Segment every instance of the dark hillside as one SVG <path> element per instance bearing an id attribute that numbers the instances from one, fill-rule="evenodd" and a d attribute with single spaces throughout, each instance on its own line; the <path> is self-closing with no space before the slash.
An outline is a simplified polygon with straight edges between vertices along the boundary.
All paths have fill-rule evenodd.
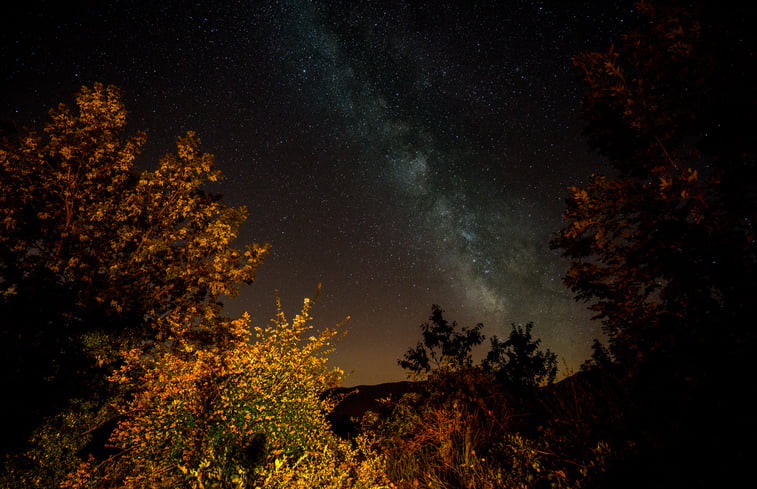
<path id="1" fill-rule="evenodd" d="M 345 437 L 353 436 L 359 427 L 359 421 L 368 410 L 378 410 L 381 399 L 390 398 L 395 401 L 408 392 L 416 392 L 424 388 L 425 382 L 402 381 L 373 385 L 363 385 L 352 387 L 340 387 L 329 391 L 328 395 L 335 397 L 344 396 L 329 416 L 333 429 L 338 436 Z"/>

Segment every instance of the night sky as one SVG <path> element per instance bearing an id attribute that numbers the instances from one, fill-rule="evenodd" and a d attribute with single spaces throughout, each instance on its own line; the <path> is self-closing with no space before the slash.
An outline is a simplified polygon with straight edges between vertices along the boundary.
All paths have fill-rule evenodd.
<path id="1" fill-rule="evenodd" d="M 580 86 L 570 56 L 585 50 L 607 49 L 635 18 L 630 2 L 556 2 L 542 1 L 458 2 L 369 1 L 365 2 L 257 1 L 180 2 L 167 0 L 99 2 L 20 2 L 5 13 L 0 34 L 0 120 L 38 127 L 46 118 L 47 109 L 63 101 L 71 106 L 77 89 L 97 81 L 121 87 L 131 131 L 146 130 L 149 138 L 138 166 L 152 167 L 160 154 L 174 151 L 176 137 L 194 129 L 227 179 L 209 190 L 222 193 L 229 204 L 248 206 L 249 218 L 241 231 L 239 246 L 252 241 L 272 243 L 273 251 L 259 271 L 256 282 L 228 305 L 233 314 L 247 309 L 259 324 L 274 312 L 274 289 L 279 289 L 285 309 L 291 316 L 322 282 L 323 291 L 313 310 L 318 325 L 331 326 L 350 315 L 346 335 L 330 358 L 347 373 L 345 386 L 405 379 L 395 361 L 421 338 L 418 326 L 427 320 L 433 303 L 441 305 L 448 317 L 467 327 L 482 321 L 485 335 L 508 335 L 511 322 L 535 322 L 533 332 L 573 370 L 590 354 L 590 344 L 601 328 L 561 283 L 568 264 L 548 247 L 549 238 L 563 226 L 560 216 L 569 186 L 583 184 L 593 172 L 609 171 L 581 137 Z"/>

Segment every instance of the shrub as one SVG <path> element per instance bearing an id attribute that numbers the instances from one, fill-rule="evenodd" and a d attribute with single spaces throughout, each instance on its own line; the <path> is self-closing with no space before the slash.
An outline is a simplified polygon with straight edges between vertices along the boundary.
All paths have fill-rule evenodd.
<path id="1" fill-rule="evenodd" d="M 181 341 L 155 354 L 145 354 L 137 348 L 125 353 L 125 365 L 111 377 L 111 381 L 127 385 L 134 394 L 118 407 L 119 422 L 109 441 L 117 454 L 97 464 L 91 458 L 64 483 L 68 487 L 184 487 L 188 488 L 303 487 L 377 487 L 382 481 L 381 460 L 360 446 L 353 447 L 333 436 L 325 417 L 334 403 L 320 394 L 338 382 L 342 372 L 326 367 L 326 350 L 336 331 L 327 329 L 306 338 L 307 332 L 313 328 L 309 314 L 310 302 L 306 299 L 301 313 L 289 323 L 278 305 L 278 313 L 269 326 L 255 328 L 257 341 L 249 343 L 248 315 L 233 321 L 207 316 L 203 321 L 215 321 L 226 333 L 226 339 L 200 349 Z"/>

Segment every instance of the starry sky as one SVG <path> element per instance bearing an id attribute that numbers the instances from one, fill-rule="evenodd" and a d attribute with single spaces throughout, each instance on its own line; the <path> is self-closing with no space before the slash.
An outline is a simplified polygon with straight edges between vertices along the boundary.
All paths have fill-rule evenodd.
<path id="1" fill-rule="evenodd" d="M 447 318 L 467 327 L 482 322 L 486 336 L 507 336 L 511 323 L 535 322 L 533 333 L 560 357 L 562 370 L 577 368 L 589 355 L 592 339 L 600 335 L 600 327 L 560 282 L 568 264 L 548 247 L 549 238 L 562 227 L 561 213 L 569 186 L 583 184 L 592 173 L 608 171 L 606 163 L 590 151 L 581 135 L 580 85 L 570 57 L 580 51 L 607 49 L 634 20 L 633 2 L 503 0 L 498 2 L 384 1 L 161 1 L 65 2 L 30 0 L 9 8 L 0 27 L 0 120 L 35 126 L 44 122 L 47 110 L 61 102 L 71 104 L 78 88 L 97 81 L 119 86 L 129 113 L 129 130 L 146 130 L 149 138 L 139 165 L 150 167 L 162 153 L 173 151 L 176 136 L 195 130 L 227 179 L 209 190 L 222 193 L 229 204 L 247 206 L 249 213 L 238 242 L 269 242 L 274 246 L 253 285 L 227 304 L 232 314 L 247 310 L 259 324 L 272 317 L 276 288 L 290 316 L 323 283 L 313 314 L 319 325 L 332 326 L 348 316 L 347 333 L 331 355 L 332 363 L 346 371 L 345 386 L 405 379 L 395 361 L 421 338 L 418 326 L 427 320 L 433 303 L 441 305 Z"/>

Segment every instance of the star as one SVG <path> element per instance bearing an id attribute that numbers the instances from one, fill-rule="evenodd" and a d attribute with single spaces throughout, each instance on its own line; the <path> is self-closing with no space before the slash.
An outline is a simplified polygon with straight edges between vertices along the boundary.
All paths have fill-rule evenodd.
<path id="1" fill-rule="evenodd" d="M 48 108 L 71 99 L 80 86 L 98 81 L 118 85 L 124 94 L 132 130 L 147 129 L 148 143 L 138 164 L 149 168 L 186 130 L 195 130 L 227 179 L 212 189 L 234 205 L 245 205 L 250 213 L 238 240 L 272 243 L 274 251 L 258 272 L 256 283 L 226 304 L 231 314 L 249 310 L 257 323 L 266 322 L 274 310 L 273 291 L 279 289 L 285 307 L 295 308 L 323 282 L 323 291 L 312 312 L 321 325 L 330 326 L 349 316 L 348 333 L 331 360 L 348 372 L 347 385 L 404 379 L 395 361 L 418 339 L 418 325 L 426 320 L 432 304 L 439 304 L 461 324 L 485 323 L 485 334 L 503 334 L 512 322 L 535 322 L 534 333 L 575 368 L 590 354 L 591 341 L 599 329 L 559 281 L 568 265 L 548 248 L 549 237 L 559 229 L 566 189 L 603 166 L 582 140 L 578 92 L 570 56 L 583 50 L 610 45 L 630 9 L 612 5 L 591 7 L 513 2 L 505 9 L 497 3 L 380 2 L 342 3 L 292 0 L 249 2 L 94 5 L 84 14 L 28 6 L 12 17 L 18 20 L 2 29 L 3 94 L 0 118 L 38 125 Z"/>

